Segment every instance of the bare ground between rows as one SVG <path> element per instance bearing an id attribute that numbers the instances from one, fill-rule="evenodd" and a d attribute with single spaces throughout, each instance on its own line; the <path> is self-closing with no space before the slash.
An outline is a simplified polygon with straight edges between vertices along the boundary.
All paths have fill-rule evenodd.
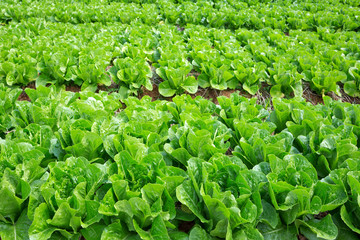
<path id="1" fill-rule="evenodd" d="M 212 101 L 216 104 L 218 104 L 217 97 L 222 96 L 230 97 L 231 93 L 238 92 L 242 96 L 248 98 L 257 97 L 257 103 L 262 105 L 265 107 L 272 107 L 271 95 L 269 93 L 271 86 L 264 82 L 261 86 L 260 90 L 253 96 L 244 90 L 240 89 L 233 90 L 229 89 L 225 90 L 218 90 L 210 88 L 199 88 L 195 94 L 189 94 L 194 98 L 199 96 Z M 153 84 L 153 88 L 151 91 L 146 89 L 144 86 L 139 89 L 137 97 L 140 99 L 146 95 L 151 97 L 152 101 L 159 100 L 166 100 L 171 101 L 173 97 L 164 97 L 160 95 L 158 87 L 163 80 L 156 72 L 156 69 L 150 61 L 148 63 L 152 71 L 152 76 L 151 81 Z M 315 92 L 310 87 L 310 83 L 303 81 L 303 98 L 308 102 L 314 105 L 324 103 L 321 95 Z M 340 87 L 341 97 L 332 92 L 327 93 L 332 99 L 353 104 L 360 104 L 360 98 L 350 96 L 344 92 L 343 85 L 339 83 Z M 119 87 L 113 80 L 110 75 L 106 74 L 110 78 L 111 82 L 110 86 L 99 85 L 96 92 L 102 91 L 113 92 L 118 91 Z M 31 82 L 26 87 L 22 87 L 23 91 L 17 100 L 24 101 L 31 101 L 24 90 L 28 88 L 36 89 L 35 82 Z M 66 86 L 66 91 L 77 92 L 81 92 L 81 87 L 72 83 L 64 85 Z M 200 74 L 197 70 L 192 69 L 190 73 L 186 76 L 194 76 L 196 80 Z M 112 64 L 105 68 L 107 72 L 112 66 Z M 177 26 L 178 30 L 184 30 L 178 26 Z"/>
<path id="2" fill-rule="evenodd" d="M 200 96 L 206 99 L 210 100 L 216 104 L 218 104 L 217 97 L 222 96 L 230 97 L 232 93 L 236 92 L 243 96 L 247 98 L 257 97 L 257 103 L 266 106 L 271 103 L 272 98 L 269 92 L 270 86 L 265 83 L 263 83 L 259 91 L 254 95 L 252 95 L 243 90 L 238 89 L 234 90 L 229 89 L 225 90 L 219 90 L 208 88 L 204 89 L 200 87 L 195 94 L 188 94 L 194 98 Z M 309 83 L 303 81 L 303 98 L 308 102 L 314 105 L 323 104 L 323 99 L 321 95 L 313 91 L 310 87 Z M 158 83 L 153 84 L 153 90 L 150 91 L 143 87 L 140 89 L 137 97 L 140 99 L 145 96 L 151 96 L 152 101 L 159 100 L 167 100 L 171 101 L 172 97 L 164 97 L 160 95 L 158 88 Z M 345 93 L 341 84 L 340 86 L 341 96 L 337 96 L 335 93 L 331 92 L 327 93 L 326 95 L 337 101 L 347 102 L 353 104 L 360 104 L 360 98 L 356 97 L 352 97 Z M 23 91 L 20 95 L 18 99 L 20 101 L 31 101 L 25 91 L 26 88 L 36 89 L 34 82 L 30 82 L 27 86 L 22 87 Z M 98 86 L 97 92 L 101 91 L 116 92 L 118 88 L 118 84 L 112 83 L 110 87 L 104 86 Z M 74 85 L 66 85 L 66 91 L 77 92 L 81 92 L 81 87 L 73 84 Z"/>

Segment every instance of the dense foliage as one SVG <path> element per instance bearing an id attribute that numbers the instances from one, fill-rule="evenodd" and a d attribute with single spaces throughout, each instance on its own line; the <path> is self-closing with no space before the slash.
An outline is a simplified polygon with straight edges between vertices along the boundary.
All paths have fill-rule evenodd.
<path id="1" fill-rule="evenodd" d="M 198 87 L 222 90 L 227 89 L 243 89 L 252 95 L 256 94 L 262 83 L 271 85 L 271 96 L 302 96 L 302 81 L 308 82 L 313 90 L 321 94 L 333 92 L 340 96 L 340 87 L 350 96 L 360 97 L 359 59 L 359 41 L 360 17 L 359 0 L 303 1 L 278 0 L 274 1 L 249 0 L 245 1 L 202 0 L 198 1 L 155 0 L 119 1 L 96 0 L 82 1 L 56 1 L 13 0 L 0 2 L 0 21 L 4 22 L 0 29 L 0 81 L 8 85 L 25 85 L 35 80 L 37 86 L 52 83 L 59 85 L 66 83 L 81 85 L 83 89 L 95 91 L 98 85 L 110 85 L 112 81 L 118 84 L 123 98 L 137 93 L 141 86 L 151 90 L 150 78 L 157 73 L 164 82 L 160 85 L 160 94 L 167 97 L 186 92 L 195 93 Z"/>
<path id="2" fill-rule="evenodd" d="M 360 97 L 360 0 L 198 0 L 1 0 L 0 5 L 0 240 L 77 240 L 154 239 L 185 240 L 222 239 L 233 240 L 297 240 L 300 236 L 310 240 L 321 239 L 331 240 L 335 239 L 354 240 L 360 237 L 360 106 L 333 100 L 324 94 L 331 92 L 340 95 L 342 91 L 353 97 Z M 244 90 L 251 95 L 256 95 L 262 86 L 267 86 L 272 98 L 267 104 L 258 104 L 256 98 L 248 99 L 234 92 L 229 98 L 222 96 L 215 101 L 182 93 L 196 94 L 199 88 Z M 312 105 L 302 98 L 304 82 L 314 91 L 322 95 L 324 104 Z M 153 101 L 148 95 L 142 98 L 133 97 L 145 90 L 152 91 L 154 86 L 162 96 L 173 99 Z M 25 88 L 29 101 L 18 101 L 23 87 L 34 82 L 36 89 Z M 80 92 L 65 91 L 66 87 L 82 86 Z M 95 90 L 108 86 L 112 92 Z"/>
<path id="3" fill-rule="evenodd" d="M 314 106 L 300 98 L 289 100 L 273 100 L 273 110 L 257 105 L 255 97 L 250 100 L 233 93 L 230 98 L 218 97 L 219 105 L 200 97 L 193 99 L 187 95 L 177 96 L 171 101 L 151 101 L 150 96 L 139 100 L 131 96 L 124 101 L 126 106 L 122 109 L 119 93 L 68 92 L 53 86 L 49 88 L 25 89 L 32 102 L 16 101 L 21 91 L 1 86 L 1 101 L 0 204 L 0 234 L 3 240 L 26 239 L 77 239 L 81 236 L 88 240 L 97 239 L 255 239 L 297 239 L 298 232 L 310 239 L 358 239 L 360 231 L 360 140 L 360 106 L 333 101 L 328 97 L 324 98 L 325 104 Z M 184 224 L 191 227 L 184 232 Z"/>

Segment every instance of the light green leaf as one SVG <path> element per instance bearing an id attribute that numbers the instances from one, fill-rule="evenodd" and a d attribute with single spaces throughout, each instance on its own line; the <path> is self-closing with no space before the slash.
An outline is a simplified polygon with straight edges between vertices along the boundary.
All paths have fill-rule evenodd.
<path id="1" fill-rule="evenodd" d="M 0 235 L 2 240 L 28 240 L 29 238 L 28 231 L 31 224 L 31 221 L 28 219 L 26 210 L 24 210 L 19 217 L 16 222 L 12 224 L 10 223 L 4 223 L 0 221 Z"/>
<path id="2" fill-rule="evenodd" d="M 296 223 L 299 227 L 299 225 L 303 225 L 307 227 L 317 235 L 317 237 L 329 240 L 337 239 L 336 238 L 338 234 L 338 230 L 336 226 L 333 222 L 330 214 L 328 214 L 328 215 L 320 220 L 316 219 L 312 219 L 307 221 L 301 220 L 300 219 L 296 220 Z"/>
<path id="3" fill-rule="evenodd" d="M 203 223 L 207 223 L 209 221 L 203 216 L 202 211 L 202 206 L 201 206 L 196 192 L 193 186 L 192 185 L 191 181 L 186 181 L 179 185 L 176 189 L 176 194 L 177 198 L 180 202 L 188 207 Z"/>
<path id="4" fill-rule="evenodd" d="M 176 92 L 176 90 L 171 88 L 171 87 L 168 81 L 165 81 L 159 84 L 159 92 L 162 96 L 166 97 L 170 97 L 173 96 Z"/>

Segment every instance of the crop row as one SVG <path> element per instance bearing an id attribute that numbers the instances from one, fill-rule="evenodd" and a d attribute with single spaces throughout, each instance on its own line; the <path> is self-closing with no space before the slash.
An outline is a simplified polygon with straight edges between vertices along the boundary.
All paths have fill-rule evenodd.
<path id="1" fill-rule="evenodd" d="M 274 111 L 256 104 L 256 99 L 249 100 L 234 93 L 230 98 L 218 97 L 219 105 L 200 97 L 193 99 L 187 95 L 177 96 L 171 101 L 151 101 L 148 96 L 140 100 L 130 97 L 123 101 L 127 107 L 122 109 L 119 93 L 68 92 L 53 86 L 25 90 L 32 102 L 16 101 L 21 91 L 17 89 L 12 90 L 1 85 L 0 94 L 3 100 L 0 104 L 0 235 L 3 240 L 26 239 L 79 239 L 80 234 L 88 240 L 129 239 L 296 239 L 299 233 L 310 239 L 358 239 L 360 232 L 360 117 L 360 106 L 333 101 L 328 97 L 324 98 L 325 105 L 311 105 L 300 98 L 273 101 Z M 184 225 L 191 226 L 186 231 Z"/>
<path id="2" fill-rule="evenodd" d="M 0 20 L 4 22 L 13 21 L 19 21 L 30 18 L 43 18 L 48 21 L 70 23 L 74 24 L 96 22 L 107 23 L 114 22 L 129 23 L 137 18 L 147 24 L 155 24 L 162 20 L 172 24 L 198 24 L 217 28 L 222 27 L 233 29 L 245 28 L 258 30 L 267 27 L 278 29 L 283 31 L 296 30 L 316 31 L 317 27 L 326 27 L 337 30 L 358 30 L 360 26 L 359 11 L 360 0 L 328 1 L 294 1 L 290 0 L 266 1 L 210 1 L 206 0 L 198 1 L 173 1 L 169 0 L 137 1 L 107 1 L 97 0 L 85 2 L 81 1 L 35 1 L 31 0 L 23 1 L 12 1 L 4 1 L 0 6 Z"/>
<path id="3" fill-rule="evenodd" d="M 265 28 L 259 31 L 255 30 L 240 29 L 233 31 L 226 29 L 209 28 L 199 25 L 186 25 L 185 29 L 169 24 L 161 23 L 152 27 L 137 21 L 130 24 L 113 23 L 108 26 L 98 22 L 78 25 L 48 22 L 42 19 L 33 18 L 19 23 L 13 22 L 0 28 L 0 81 L 8 85 L 26 85 L 34 80 L 38 86 L 53 83 L 59 85 L 66 83 L 82 85 L 82 89 L 95 90 L 99 84 L 109 86 L 113 81 L 118 85 L 124 98 L 130 94 L 136 94 L 141 86 L 151 90 L 153 85 L 152 78 L 157 74 L 163 81 L 160 85 L 160 94 L 167 97 L 186 92 L 195 93 L 199 87 L 218 89 L 244 89 L 253 96 L 264 82 L 271 86 L 270 94 L 274 96 L 302 96 L 302 81 L 309 82 L 313 90 L 321 94 L 333 91 L 340 96 L 340 88 L 339 84 L 343 84 L 345 92 L 351 96 L 360 96 L 360 66 L 359 33 L 351 31 L 345 32 L 336 32 L 326 28 L 318 28 L 316 33 L 291 29 L 288 35 L 277 29 Z"/>

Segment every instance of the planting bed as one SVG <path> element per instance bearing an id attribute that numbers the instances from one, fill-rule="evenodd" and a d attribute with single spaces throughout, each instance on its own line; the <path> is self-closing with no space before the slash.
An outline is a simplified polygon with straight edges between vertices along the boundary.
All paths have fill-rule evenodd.
<path id="1" fill-rule="evenodd" d="M 354 240 L 360 238 L 360 34 L 360 2 L 356 0 L 303 1 L 281 0 L 203 0 L 197 1 L 175 0 L 51 0 L 2 0 L 0 6 L 0 240 L 84 239 L 88 240 L 147 239 L 193 240 L 198 239 L 245 239 L 254 240 L 339 239 Z"/>

